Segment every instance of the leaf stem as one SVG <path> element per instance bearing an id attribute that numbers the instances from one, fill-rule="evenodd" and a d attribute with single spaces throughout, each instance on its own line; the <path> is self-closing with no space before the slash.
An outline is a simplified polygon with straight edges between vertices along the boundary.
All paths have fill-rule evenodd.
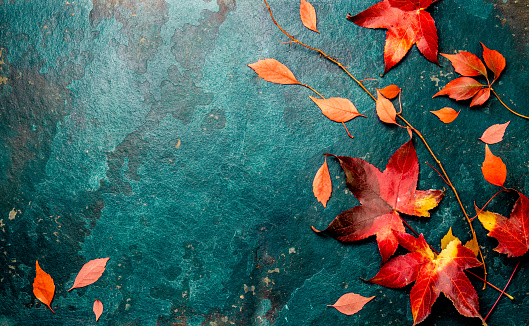
<path id="1" fill-rule="evenodd" d="M 499 301 L 501 297 L 505 292 L 513 277 L 519 266 L 520 262 L 519 260 L 507 283 L 504 288 L 501 292 L 498 298 L 492 308 L 491 308 L 489 312 L 484 319 L 485 322 L 489 316 Z"/>
<path id="2" fill-rule="evenodd" d="M 507 190 L 506 188 L 502 187 L 502 189 L 501 189 L 497 192 L 487 201 L 483 207 L 479 209 L 480 212 L 491 202 L 493 198 L 505 190 Z M 475 216 L 471 218 L 471 221 L 475 219 L 478 215 L 478 213 L 477 212 Z"/>
<path id="3" fill-rule="evenodd" d="M 362 82 L 357 79 L 339 62 L 334 58 L 330 56 L 325 53 L 320 49 L 314 48 L 310 46 L 303 43 L 295 38 L 287 32 L 278 24 L 273 15 L 270 7 L 267 0 L 263 0 L 267 7 L 270 16 L 275 25 L 288 37 L 295 43 L 299 44 L 311 50 L 318 52 L 321 56 L 337 65 L 339 67 L 351 78 L 374 100 L 376 101 L 376 99 L 362 83 Z"/>
<path id="4" fill-rule="evenodd" d="M 511 109 L 502 101 L 498 95 L 494 90 L 492 87 L 490 89 L 492 92 L 504 107 L 512 113 L 522 118 L 527 119 L 529 120 L 529 117 L 518 113 Z"/>

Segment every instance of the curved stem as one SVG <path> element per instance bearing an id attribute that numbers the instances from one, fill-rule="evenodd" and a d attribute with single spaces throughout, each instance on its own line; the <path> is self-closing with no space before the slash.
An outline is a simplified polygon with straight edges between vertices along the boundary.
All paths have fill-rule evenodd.
<path id="1" fill-rule="evenodd" d="M 496 92 L 495 93 L 494 89 L 490 88 L 490 89 L 492 92 L 504 107 L 510 111 L 512 113 L 522 118 L 528 119 L 529 121 L 529 117 L 518 113 L 509 108 L 500 98 Z"/>
<path id="2" fill-rule="evenodd" d="M 299 44 L 309 49 L 319 53 L 321 56 L 337 65 L 339 67 L 351 78 L 374 100 L 376 101 L 376 99 L 362 83 L 362 82 L 357 79 L 339 62 L 334 58 L 330 56 L 325 53 L 320 49 L 314 48 L 310 46 L 303 43 L 295 38 L 283 29 L 277 22 L 273 16 L 272 12 L 267 0 L 263 0 L 265 3 L 269 12 L 271 18 L 274 23 L 285 35 L 291 39 L 293 43 Z"/>
<path id="3" fill-rule="evenodd" d="M 505 190 L 507 189 L 503 187 L 502 189 L 501 189 L 490 198 L 480 210 L 479 208 L 479 212 L 481 212 L 492 200 L 494 198 L 499 194 Z M 470 219 L 473 220 L 479 215 L 477 213 L 475 216 Z"/>
<path id="4" fill-rule="evenodd" d="M 489 316 L 497 304 L 501 297 L 505 292 L 505 291 L 510 283 L 514 275 L 517 270 L 520 263 L 520 261 L 519 260 L 515 268 L 508 281 L 503 290 L 500 294 L 498 298 L 493 306 L 489 312 L 483 320 L 486 321 L 486 320 Z"/>

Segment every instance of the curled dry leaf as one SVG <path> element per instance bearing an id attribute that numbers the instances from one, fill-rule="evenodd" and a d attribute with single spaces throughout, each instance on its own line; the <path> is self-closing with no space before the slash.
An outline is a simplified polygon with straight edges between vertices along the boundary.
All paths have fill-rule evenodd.
<path id="1" fill-rule="evenodd" d="M 96 299 L 94 302 L 93 307 L 93 311 L 95 315 L 96 321 L 98 321 L 98 320 L 102 314 L 103 310 L 103 305 L 101 301 Z"/>
<path id="2" fill-rule="evenodd" d="M 337 122 L 346 122 L 356 117 L 361 116 L 365 117 L 366 116 L 359 113 L 356 108 L 350 100 L 344 98 L 340 98 L 334 97 L 326 99 L 320 99 L 309 96 L 310 99 L 316 103 L 321 110 L 323 114 L 331 120 Z"/>
<path id="3" fill-rule="evenodd" d="M 389 85 L 382 89 L 378 89 L 379 92 L 385 97 L 389 99 L 393 99 L 398 96 L 401 90 L 402 89 L 395 85 Z"/>
<path id="4" fill-rule="evenodd" d="M 101 258 L 99 259 L 95 259 L 90 261 L 83 265 L 83 266 L 76 277 L 74 284 L 68 291 L 70 291 L 75 288 L 83 287 L 91 284 L 97 281 L 101 276 L 105 270 L 106 264 L 109 258 Z"/>
<path id="5" fill-rule="evenodd" d="M 494 185 L 502 187 L 506 179 L 507 171 L 506 166 L 500 158 L 496 156 L 492 153 L 487 144 L 485 147 L 485 159 L 481 168 L 484 178 L 490 183 Z"/>
<path id="6" fill-rule="evenodd" d="M 490 70 L 494 73 L 494 81 L 498 79 L 504 69 L 506 65 L 506 61 L 504 57 L 497 51 L 488 49 L 482 42 L 483 52 L 483 56 L 485 63 Z"/>
<path id="7" fill-rule="evenodd" d="M 292 72 L 284 65 L 278 61 L 274 59 L 267 58 L 254 63 L 247 65 L 251 68 L 258 74 L 258 76 L 269 82 L 280 84 L 300 84 L 297 80 Z"/>
<path id="8" fill-rule="evenodd" d="M 509 120 L 508 122 L 507 122 L 503 124 L 495 124 L 486 129 L 482 136 L 479 139 L 485 143 L 488 144 L 494 144 L 502 141 L 506 129 L 510 122 Z"/>
<path id="9" fill-rule="evenodd" d="M 313 192 L 318 201 L 322 203 L 325 208 L 332 192 L 332 184 L 328 167 L 326 159 L 327 158 L 325 155 L 325 160 L 322 166 L 318 170 L 314 178 L 313 183 Z"/>
<path id="10" fill-rule="evenodd" d="M 51 303 L 53 299 L 55 291 L 55 287 L 54 282 L 50 275 L 43 271 L 39 265 L 37 260 L 36 262 L 36 276 L 33 283 L 33 292 L 36 298 L 47 306 L 54 313 L 55 313 L 51 307 Z"/>
<path id="11" fill-rule="evenodd" d="M 454 55 L 446 54 L 440 54 L 450 60 L 456 72 L 464 76 L 477 76 L 481 75 L 487 77 L 487 71 L 485 66 L 481 60 L 475 55 L 471 53 L 467 52 L 461 52 Z"/>
<path id="12" fill-rule="evenodd" d="M 316 13 L 314 8 L 308 1 L 302 0 L 301 0 L 300 7 L 300 17 L 302 22 L 304 26 L 311 30 L 315 32 L 320 33 L 317 29 L 316 26 L 317 21 L 316 18 Z"/>
<path id="13" fill-rule="evenodd" d="M 430 111 L 430 112 L 438 117 L 443 123 L 447 124 L 452 122 L 457 118 L 460 111 L 458 112 L 451 108 L 446 107 L 436 111 Z"/>
<path id="14" fill-rule="evenodd" d="M 383 122 L 392 124 L 396 124 L 396 111 L 391 101 L 384 97 L 381 92 L 377 90 L 376 111 L 379 118 Z"/>
<path id="15" fill-rule="evenodd" d="M 356 313 L 362 309 L 366 303 L 372 300 L 376 296 L 368 297 L 364 297 L 358 294 L 352 293 L 347 293 L 342 296 L 337 300 L 335 304 L 327 306 L 334 308 L 340 312 L 346 315 L 352 315 Z"/>

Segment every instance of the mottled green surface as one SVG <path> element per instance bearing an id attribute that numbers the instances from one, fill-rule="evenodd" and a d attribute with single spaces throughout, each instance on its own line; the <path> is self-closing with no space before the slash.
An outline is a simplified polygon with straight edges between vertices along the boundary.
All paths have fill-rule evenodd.
<path id="1" fill-rule="evenodd" d="M 288 39 L 272 24 L 263 2 L 243 0 L 125 0 L 62 1 L 0 0 L 0 213 L 0 325 L 95 325 L 92 309 L 94 298 L 102 301 L 105 308 L 99 325 L 412 325 L 408 289 L 392 290 L 360 281 L 376 274 L 381 261 L 373 238 L 349 246 L 313 233 L 309 225 L 322 229 L 339 213 L 358 203 L 346 189 L 338 164 L 329 161 L 335 189 L 326 210 L 312 197 L 312 179 L 326 152 L 361 157 L 382 169 L 390 156 L 409 137 L 401 128 L 384 126 L 375 116 L 373 101 L 337 68 L 314 53 L 297 45 L 279 43 Z M 385 31 L 361 28 L 345 20 L 346 13 L 358 13 L 377 1 L 311 1 L 317 10 L 321 35 L 306 30 L 299 21 L 298 0 L 271 1 L 277 19 L 284 28 L 303 41 L 321 48 L 347 65 L 358 79 L 378 78 L 365 84 L 372 90 L 394 82 L 403 88 L 404 115 L 424 134 L 445 165 L 471 215 L 474 201 L 481 206 L 498 190 L 484 181 L 480 169 L 485 147 L 478 139 L 487 126 L 511 120 L 504 141 L 490 148 L 508 164 L 508 185 L 529 194 L 527 121 L 513 116 L 493 98 L 479 109 L 432 95 L 457 75 L 443 57 L 440 67 L 427 61 L 414 47 L 400 64 L 381 79 Z M 528 114 L 529 80 L 529 8 L 526 0 L 441 0 L 429 9 L 437 23 L 441 52 L 469 51 L 481 55 L 480 41 L 506 55 L 508 66 L 495 89 L 514 110 Z M 276 58 L 288 66 L 300 80 L 328 96 L 348 97 L 366 115 L 347 124 L 356 139 L 349 140 L 341 125 L 327 120 L 308 98 L 309 89 L 271 84 L 259 79 L 246 65 L 264 58 Z M 437 245 L 450 226 L 463 241 L 469 238 L 468 228 L 451 191 L 429 219 L 407 219 L 429 242 Z M 529 323 L 528 261 L 524 259 L 509 289 L 516 301 L 502 299 L 489 321 L 491 325 L 521 325 Z M 491 250 L 497 243 L 475 224 L 493 283 L 503 287 L 518 260 L 504 257 Z M 34 298 L 32 290 L 36 259 L 58 286 L 53 305 L 56 315 Z M 96 284 L 66 293 L 81 266 L 89 259 L 110 257 L 106 272 Z M 425 325 L 480 325 L 479 321 L 459 316 L 448 300 L 440 297 Z M 348 291 L 376 297 L 356 316 L 345 316 L 326 306 Z M 434 163 L 422 143 L 415 140 L 421 166 L 419 189 L 446 187 L 436 173 L 422 162 Z M 448 126 L 428 112 L 447 106 L 462 110 L 457 120 Z M 498 293 L 477 283 L 481 312 L 486 315 Z M 488 208 L 507 215 L 516 197 L 501 193 Z"/>

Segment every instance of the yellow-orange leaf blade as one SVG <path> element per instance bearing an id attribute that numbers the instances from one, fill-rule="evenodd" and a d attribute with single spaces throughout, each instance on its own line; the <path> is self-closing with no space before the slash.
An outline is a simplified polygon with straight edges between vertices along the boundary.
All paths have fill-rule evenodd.
<path id="1" fill-rule="evenodd" d="M 335 304 L 327 306 L 337 309 L 340 312 L 346 315 L 352 315 L 356 313 L 362 309 L 366 303 L 372 300 L 376 296 L 368 297 L 364 297 L 360 295 L 353 293 L 346 293 L 337 300 Z"/>
<path id="2" fill-rule="evenodd" d="M 281 84 L 300 84 L 297 80 L 292 72 L 284 65 L 278 61 L 274 59 L 267 58 L 254 63 L 247 65 L 251 68 L 258 74 L 258 76 L 269 82 Z"/>
<path id="3" fill-rule="evenodd" d="M 401 90 L 402 89 L 395 85 L 389 85 L 382 89 L 377 90 L 385 97 L 389 99 L 393 99 L 398 96 Z"/>
<path id="4" fill-rule="evenodd" d="M 74 284 L 68 291 L 70 291 L 75 288 L 83 287 L 91 284 L 97 281 L 101 276 L 105 270 L 106 264 L 109 258 L 102 258 L 98 259 L 95 259 L 88 262 L 82 267 L 75 279 Z"/>
<path id="5" fill-rule="evenodd" d="M 332 192 L 332 185 L 330 175 L 328 168 L 326 157 L 324 163 L 318 170 L 314 178 L 313 183 L 313 192 L 318 201 L 322 203 L 325 208 Z"/>
<path id="6" fill-rule="evenodd" d="M 103 305 L 101 301 L 96 299 L 94 302 L 93 307 L 93 311 L 95 315 L 96 321 L 98 321 L 98 320 L 102 314 L 103 310 Z"/>
<path id="7" fill-rule="evenodd" d="M 376 111 L 378 116 L 381 121 L 387 123 L 396 124 L 396 111 L 394 106 L 393 106 L 392 102 L 383 96 L 380 91 L 377 90 Z"/>
<path id="8" fill-rule="evenodd" d="M 36 262 L 36 276 L 33 283 L 33 292 L 36 298 L 46 305 L 54 313 L 55 313 L 51 307 L 51 303 L 53 299 L 55 291 L 55 287 L 54 282 L 50 275 L 43 271 L 39 265 L 37 260 Z"/>
<path id="9" fill-rule="evenodd" d="M 490 183 L 502 187 L 506 179 L 507 171 L 506 166 L 500 158 L 496 156 L 492 153 L 487 144 L 485 147 L 485 159 L 482 166 L 482 171 L 484 178 Z"/>
<path id="10" fill-rule="evenodd" d="M 326 99 L 320 99 L 309 96 L 310 99 L 316 103 L 321 110 L 323 114 L 331 120 L 337 122 L 346 122 L 358 116 L 366 117 L 359 113 L 356 108 L 350 100 L 344 98 L 340 98 L 334 97 Z"/>
<path id="11" fill-rule="evenodd" d="M 456 111 L 455 110 L 451 108 L 446 107 L 436 111 L 429 111 L 433 114 L 437 116 L 440 120 L 441 121 L 446 124 L 453 122 L 457 117 L 460 112 Z"/>
<path id="12" fill-rule="evenodd" d="M 316 26 L 317 21 L 316 18 L 316 13 L 314 8 L 308 1 L 302 0 L 301 0 L 300 7 L 300 17 L 302 22 L 304 26 L 311 30 L 315 32 L 320 33 L 317 29 Z"/>

